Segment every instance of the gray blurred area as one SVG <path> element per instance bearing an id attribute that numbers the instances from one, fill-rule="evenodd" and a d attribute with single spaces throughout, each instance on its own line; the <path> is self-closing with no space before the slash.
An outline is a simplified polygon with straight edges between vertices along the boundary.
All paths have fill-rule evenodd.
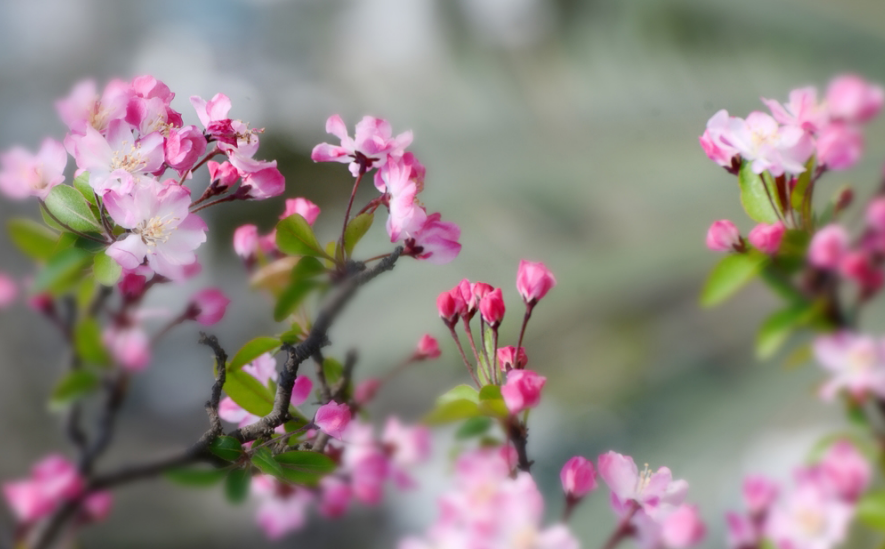
<path id="1" fill-rule="evenodd" d="M 373 412 L 418 419 L 436 395 L 466 378 L 434 309 L 435 296 L 465 276 L 504 287 L 509 309 L 502 340 L 514 345 L 520 313 L 513 281 L 519 259 L 544 260 L 560 283 L 538 307 L 526 338 L 531 367 L 549 377 L 545 402 L 532 414 L 529 449 L 553 519 L 561 512 L 558 469 L 568 457 L 618 450 L 654 467 L 666 465 L 691 484 L 690 499 L 699 503 L 710 528 L 705 548 L 724 546 L 723 511 L 738 507 L 741 475 L 758 470 L 785 479 L 821 435 L 845 427 L 839 409 L 819 403 L 812 393 L 822 376 L 813 365 L 787 371 L 779 359 L 759 364 L 751 352 L 755 328 L 776 302 L 758 285 L 718 310 L 699 310 L 696 296 L 715 258 L 702 244 L 709 222 L 727 216 L 749 231 L 732 179 L 705 157 L 696 140 L 706 121 L 720 107 L 740 116 L 760 107 L 759 95 L 784 99 L 793 86 L 824 83 L 837 72 L 854 71 L 885 82 L 885 6 L 878 0 L 247 0 L 2 0 L 0 12 L 0 151 L 19 143 L 35 149 L 43 135 L 64 135 L 52 105 L 79 79 L 154 74 L 179 94 L 173 105 L 196 123 L 186 97 L 224 92 L 233 99 L 233 116 L 267 129 L 259 156 L 278 159 L 288 183 L 286 197 L 307 196 L 323 208 L 316 232 L 329 241 L 339 226 L 351 179 L 343 166 L 309 162 L 310 148 L 324 139 L 325 117 L 339 112 L 350 125 L 365 113 L 388 118 L 396 131 L 414 129 L 413 150 L 429 169 L 423 202 L 463 227 L 463 253 L 443 268 L 408 260 L 364 290 L 332 332 L 332 355 L 359 348 L 358 377 L 381 374 L 406 355 L 425 331 L 445 341 L 443 359 L 411 369 L 385 388 Z M 437 461 L 420 470 L 421 490 L 392 496 L 383 509 L 356 508 L 340 523 L 315 519 L 306 531 L 273 545 L 253 525 L 253 508 L 228 506 L 218 489 L 187 490 L 160 480 L 119 490 L 111 520 L 84 533 L 84 548 L 392 547 L 403 533 L 422 531 L 435 515 L 434 496 L 445 488 L 446 450 Z M 183 326 L 165 341 L 148 372 L 138 375 L 119 423 L 118 439 L 101 468 L 143 459 L 187 446 L 206 429 L 202 404 L 209 390 L 211 357 L 196 344 L 197 327 Z M 21 305 L 0 315 L 0 397 L 1 479 L 21 476 L 35 459 L 65 445 L 58 420 L 43 404 L 61 365 L 62 341 L 47 323 Z M 277 331 L 266 298 L 247 289 L 247 274 L 231 252 L 231 234 L 237 225 L 255 221 L 266 231 L 282 209 L 283 197 L 268 202 L 225 205 L 207 213 L 210 241 L 200 250 L 205 272 L 186 287 L 159 291 L 150 306 L 174 310 L 194 289 L 220 285 L 234 299 L 225 320 L 213 330 L 230 352 L 255 335 Z M 826 187 L 850 181 L 864 194 L 879 182 L 885 146 L 885 123 L 869 126 L 867 158 L 856 170 L 828 177 Z M 585 548 L 599 547 L 614 525 L 603 488 L 576 512 L 572 523 Z M 0 238 L 0 268 L 21 277 L 31 268 L 5 238 Z M 380 222 L 360 247 L 368 257 L 388 249 Z M 0 217 L 36 214 L 36 204 L 0 201 Z M 367 184 L 356 201 L 363 204 L 377 192 Z M 451 432 L 442 431 L 437 444 L 448 446 Z"/>

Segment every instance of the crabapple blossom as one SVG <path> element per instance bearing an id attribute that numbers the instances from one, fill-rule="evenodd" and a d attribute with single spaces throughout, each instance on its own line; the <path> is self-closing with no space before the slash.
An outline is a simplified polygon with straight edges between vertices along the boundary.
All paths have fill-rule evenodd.
<path id="1" fill-rule="evenodd" d="M 825 127 L 820 133 L 816 142 L 816 153 L 819 164 L 831 170 L 846 170 L 854 166 L 860 159 L 863 153 L 864 143 L 863 135 L 858 128 L 842 123 L 834 123 Z"/>
<path id="2" fill-rule="evenodd" d="M 147 367 L 151 359 L 150 339 L 139 325 L 124 326 L 126 327 L 111 326 L 106 329 L 103 335 L 103 341 L 114 360 L 124 368 L 131 371 L 140 371 Z"/>
<path id="3" fill-rule="evenodd" d="M 709 250 L 722 252 L 733 250 L 741 245 L 741 240 L 740 233 L 736 226 L 730 220 L 718 220 L 713 223 L 708 230 L 706 238 L 706 244 Z"/>
<path id="4" fill-rule="evenodd" d="M 222 319 L 228 306 L 230 301 L 221 290 L 214 288 L 208 288 L 199 292 L 192 297 L 188 312 L 190 317 L 205 326 L 213 325 Z"/>
<path id="5" fill-rule="evenodd" d="M 885 398 L 885 360 L 882 343 L 868 336 L 854 334 L 846 330 L 835 334 L 819 336 L 815 340 L 813 346 L 816 359 L 824 369 L 833 375 L 820 389 L 820 396 L 826 401 L 832 400 L 840 390 L 846 390 L 856 398 L 863 398 L 869 394 Z"/>
<path id="6" fill-rule="evenodd" d="M 592 462 L 581 456 L 574 456 L 565 463 L 560 473 L 560 478 L 563 490 L 566 495 L 571 498 L 578 499 L 582 498 L 597 488 L 596 471 Z"/>
<path id="7" fill-rule="evenodd" d="M 830 224 L 817 231 L 811 241 L 808 250 L 808 258 L 809 262 L 816 267 L 823 269 L 836 269 L 848 252 L 849 240 L 849 236 L 846 230 L 842 226 L 835 224 Z"/>
<path id="8" fill-rule="evenodd" d="M 342 144 L 336 146 L 328 143 L 321 143 L 312 150 L 311 157 L 314 162 L 333 162 L 348 163 L 350 172 L 356 177 L 372 168 L 379 168 L 387 164 L 389 158 L 398 159 L 402 157 L 406 148 L 412 141 L 412 132 L 408 131 L 393 137 L 390 124 L 382 119 L 366 116 L 356 124 L 354 139 L 350 137 L 345 124 L 339 115 L 333 115 L 326 121 L 326 132 L 340 139 Z"/>
<path id="9" fill-rule="evenodd" d="M 201 218 L 189 212 L 190 200 L 190 191 L 186 188 L 173 183 L 163 184 L 153 182 L 136 187 L 131 194 L 123 195 L 112 192 L 106 195 L 105 202 L 108 212 L 117 224 L 128 230 L 128 235 L 112 244 L 107 250 L 107 255 L 111 257 L 125 269 L 134 269 L 146 261 L 153 271 L 172 280 L 180 280 L 186 277 L 185 267 L 197 262 L 195 251 L 206 239 L 205 232 L 207 228 Z"/>
<path id="10" fill-rule="evenodd" d="M 181 173 L 191 169 L 205 152 L 207 147 L 206 140 L 196 126 L 191 125 L 170 130 L 165 142 L 165 157 L 167 165 Z"/>
<path id="11" fill-rule="evenodd" d="M 870 485 L 872 474 L 870 463 L 857 449 L 854 445 L 846 440 L 840 440 L 830 446 L 820 462 L 819 466 L 823 482 L 830 489 L 840 498 L 847 502 L 856 502 Z"/>
<path id="12" fill-rule="evenodd" d="M 480 300 L 484 297 L 489 293 L 494 290 L 494 287 L 489 284 L 482 282 L 476 282 L 471 285 L 472 290 L 474 295 L 477 300 Z"/>
<path id="13" fill-rule="evenodd" d="M 508 371 L 505 384 L 501 388 L 501 393 L 508 411 L 512 414 L 516 414 L 524 410 L 537 406 L 540 402 L 541 392 L 546 382 L 546 377 L 541 376 L 530 370 L 521 369 Z"/>
<path id="14" fill-rule="evenodd" d="M 155 181 L 147 175 L 161 170 L 164 160 L 163 136 L 158 131 L 136 139 L 131 127 L 124 120 L 112 120 L 108 127 L 107 135 L 104 136 L 91 126 L 87 126 L 83 135 L 69 133 L 64 145 L 74 157 L 78 168 L 89 173 L 89 185 L 101 195 L 110 189 L 122 194 L 130 193 L 137 183 L 147 185 Z"/>
<path id="15" fill-rule="evenodd" d="M 284 219 L 294 214 L 299 214 L 306 220 L 308 224 L 312 226 L 320 213 L 320 208 L 315 204 L 305 198 L 299 197 L 292 199 L 287 199 L 285 203 L 286 207 L 284 213 L 280 215 L 280 219 Z"/>
<path id="16" fill-rule="evenodd" d="M 503 319 L 505 312 L 505 305 L 501 289 L 497 288 L 481 299 L 479 306 L 484 321 L 494 328 L 498 327 Z"/>
<path id="17" fill-rule="evenodd" d="M 247 260 L 255 256 L 257 252 L 259 236 L 257 226 L 250 224 L 239 226 L 234 232 L 233 239 L 233 247 L 236 254 L 242 258 Z"/>
<path id="18" fill-rule="evenodd" d="M 497 358 L 500 364 L 501 370 L 522 369 L 528 364 L 528 358 L 524 348 L 520 347 L 517 353 L 515 346 L 506 346 L 498 349 L 497 354 Z"/>
<path id="19" fill-rule="evenodd" d="M 436 339 L 428 334 L 424 334 L 419 341 L 415 352 L 413 356 L 413 360 L 421 360 L 437 358 L 441 355 L 441 353 L 438 342 Z"/>
<path id="20" fill-rule="evenodd" d="M 389 215 L 386 226 L 391 242 L 397 242 L 404 238 L 414 237 L 424 226 L 427 220 L 427 213 L 417 200 L 418 186 L 409 177 L 411 168 L 398 161 L 392 160 L 385 166 L 385 187 L 388 193 Z"/>
<path id="21" fill-rule="evenodd" d="M 553 288 L 556 284 L 556 279 L 550 270 L 541 262 L 533 262 L 521 259 L 518 270 L 516 284 L 518 291 L 526 303 L 533 305 L 545 296 L 549 290 Z"/>
<path id="22" fill-rule="evenodd" d="M 372 400 L 380 387 L 381 387 L 382 381 L 376 378 L 368 378 L 357 384 L 354 390 L 354 399 L 356 403 L 362 406 Z"/>
<path id="23" fill-rule="evenodd" d="M 84 482 L 74 465 L 61 455 L 49 455 L 33 466 L 29 478 L 3 483 L 3 495 L 18 521 L 22 523 L 31 523 L 51 513 L 62 503 L 78 497 L 84 488 Z"/>
<path id="24" fill-rule="evenodd" d="M 842 259 L 839 265 L 839 271 L 842 276 L 857 283 L 864 292 L 873 292 L 879 289 L 883 283 L 883 273 L 876 267 L 870 254 L 863 250 L 855 250 L 847 253 Z"/>
<path id="25" fill-rule="evenodd" d="M 10 277 L 2 272 L 0 272 L 0 309 L 8 307 L 14 303 L 18 293 L 18 288 L 14 280 Z"/>
<path id="26" fill-rule="evenodd" d="M 777 499 L 780 491 L 779 487 L 776 483 L 765 477 L 760 475 L 750 475 L 745 478 L 742 487 L 742 493 L 744 502 L 750 515 L 755 516 L 760 516 L 766 513 L 769 508 Z"/>
<path id="27" fill-rule="evenodd" d="M 413 238 L 407 238 L 405 242 L 407 254 L 421 260 L 426 260 L 433 264 L 445 264 L 451 262 L 460 253 L 461 245 L 458 241 L 460 237 L 460 228 L 455 223 L 442 221 L 439 212 L 427 216 L 424 224 Z"/>
<path id="28" fill-rule="evenodd" d="M 826 96 L 828 110 L 833 119 L 851 122 L 865 122 L 876 116 L 879 112 L 885 99 L 885 94 L 880 86 L 870 84 L 860 77 L 855 75 L 843 75 L 832 80 L 829 85 Z"/>
<path id="29" fill-rule="evenodd" d="M 828 122 L 828 113 L 826 107 L 817 101 L 817 91 L 813 86 L 792 90 L 789 95 L 789 102 L 783 106 L 776 100 L 762 98 L 762 102 L 769 107 L 773 117 L 780 124 L 797 127 L 809 132 L 817 132 L 826 126 Z"/>
<path id="30" fill-rule="evenodd" d="M 349 406 L 343 403 L 330 402 L 323 405 L 317 410 L 314 422 L 318 428 L 330 436 L 339 440 L 351 419 L 351 412 Z"/>
<path id="31" fill-rule="evenodd" d="M 320 490 L 320 500 L 318 504 L 318 508 L 321 515 L 330 518 L 336 518 L 342 516 L 347 510 L 352 497 L 352 491 L 350 485 L 343 480 L 334 476 L 327 476 L 320 480 L 319 486 Z"/>
<path id="32" fill-rule="evenodd" d="M 868 226 L 881 233 L 885 233 L 885 197 L 879 197 L 873 199 L 867 206 L 865 214 L 865 218 Z"/>
<path id="33" fill-rule="evenodd" d="M 305 524 L 308 506 L 312 503 L 314 498 L 311 492 L 305 488 L 292 486 L 281 482 L 267 475 L 256 475 L 251 481 L 251 493 L 260 500 L 256 516 L 256 520 L 268 538 L 274 540 L 280 539 L 289 532 L 299 530 Z"/>
<path id="34" fill-rule="evenodd" d="M 390 458 L 390 471 L 393 480 L 398 488 L 405 489 L 412 487 L 415 483 L 409 475 L 407 469 L 424 462 L 429 458 L 431 450 L 431 435 L 429 429 L 424 426 L 406 426 L 395 417 L 389 417 L 386 421 L 381 441 Z"/>
<path id="35" fill-rule="evenodd" d="M 146 276 L 132 272 L 130 272 L 123 275 L 117 285 L 122 295 L 129 299 L 135 298 L 141 296 L 145 288 L 147 281 Z"/>
<path id="36" fill-rule="evenodd" d="M 221 188 L 228 188 L 235 184 L 240 177 L 240 174 L 234 166 L 229 162 L 218 163 L 213 161 L 208 161 L 207 166 L 210 176 L 210 181 Z"/>
<path id="37" fill-rule="evenodd" d="M 458 312 L 460 316 L 469 320 L 474 316 L 478 308 L 479 300 L 473 290 L 473 286 L 468 279 L 464 278 L 451 291 L 456 301 L 458 308 Z"/>
<path id="38" fill-rule="evenodd" d="M 42 143 L 40 149 L 35 156 L 20 147 L 16 147 L 0 155 L 0 192 L 14 199 L 23 199 L 29 196 L 35 196 L 42 200 L 46 199 L 52 188 L 64 182 L 64 171 L 67 161 L 67 155 L 62 144 L 48 137 Z"/>
<path id="39" fill-rule="evenodd" d="M 777 177 L 785 173 L 796 174 L 806 171 L 804 165 L 813 153 L 814 144 L 811 138 L 803 129 L 793 126 L 779 126 L 776 120 L 769 115 L 759 111 L 750 112 L 746 119 L 732 118 L 728 121 L 726 140 L 735 147 L 743 158 L 751 163 L 753 172 L 759 174 L 767 170 Z"/>
<path id="40" fill-rule="evenodd" d="M 667 548 L 680 549 L 693 546 L 702 541 L 706 533 L 706 527 L 700 516 L 697 506 L 691 505 L 680 505 L 673 510 L 661 523 L 660 541 L 662 546 Z"/>
<path id="41" fill-rule="evenodd" d="M 777 547 L 800 549 L 818 549 L 836 546 L 845 539 L 849 523 L 853 514 L 851 506 L 837 499 L 828 497 L 819 485 L 812 480 L 804 480 L 781 503 L 773 507 L 766 524 L 766 536 L 770 538 Z"/>
<path id="42" fill-rule="evenodd" d="M 242 367 L 242 371 L 256 379 L 261 385 L 266 386 L 272 381 L 276 382 L 279 375 L 276 368 L 276 360 L 268 353 L 264 353 L 251 362 Z M 261 418 L 250 413 L 244 409 L 230 397 L 225 397 L 219 403 L 219 416 L 226 421 L 234 423 L 241 427 L 249 425 L 257 421 Z M 290 401 L 291 405 L 297 407 L 305 402 L 313 389 L 313 384 L 310 378 L 300 374 L 294 381 Z M 284 426 L 277 427 L 277 432 L 285 432 Z"/>
<path id="43" fill-rule="evenodd" d="M 742 549 L 750 547 L 756 547 L 760 541 L 760 534 L 757 528 L 747 515 L 733 512 L 729 512 L 725 514 L 727 533 L 727 544 L 730 549 Z"/>
<path id="44" fill-rule="evenodd" d="M 700 136 L 699 140 L 702 147 L 709 158 L 721 166 L 728 168 L 732 167 L 734 158 L 739 155 L 739 151 L 722 138 L 728 133 L 729 122 L 730 118 L 727 111 L 723 109 L 714 114 L 708 121 L 705 132 Z"/>
<path id="45" fill-rule="evenodd" d="M 611 506 L 617 515 L 624 516 L 631 510 L 633 501 L 653 517 L 656 510 L 665 505 L 675 506 L 683 502 L 689 485 L 683 480 L 673 480 L 671 472 L 667 467 L 662 467 L 653 473 L 647 466 L 641 473 L 631 457 L 611 451 L 598 457 L 598 468 L 599 474 L 611 490 Z"/>
<path id="46" fill-rule="evenodd" d="M 99 522 L 105 520 L 111 512 L 113 501 L 113 495 L 108 491 L 100 491 L 89 494 L 83 502 L 84 519 L 91 522 Z"/>
<path id="47" fill-rule="evenodd" d="M 770 255 L 776 254 L 780 247 L 786 228 L 782 222 L 779 221 L 773 224 L 760 223 L 749 232 L 748 239 L 753 246 L 764 253 Z"/>
<path id="48" fill-rule="evenodd" d="M 100 98 L 97 93 L 96 83 L 91 80 L 86 80 L 76 83 L 68 96 L 56 102 L 56 108 L 60 117 L 73 133 L 83 134 L 90 127 L 102 133 L 106 131 L 110 122 L 117 120 L 122 120 L 126 117 L 128 105 L 133 93 L 130 84 L 116 79 L 108 82 Z"/>

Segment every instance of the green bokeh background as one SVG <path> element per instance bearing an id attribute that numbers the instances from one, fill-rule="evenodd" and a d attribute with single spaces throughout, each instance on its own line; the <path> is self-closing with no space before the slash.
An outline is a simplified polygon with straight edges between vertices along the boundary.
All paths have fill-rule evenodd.
<path id="1" fill-rule="evenodd" d="M 504 287 L 511 318 L 505 319 L 503 341 L 515 340 L 520 306 L 513 283 L 520 258 L 545 261 L 560 283 L 538 307 L 525 341 L 532 368 L 548 376 L 544 405 L 532 415 L 529 448 L 552 518 L 561 511 L 557 469 L 569 456 L 616 449 L 654 467 L 665 464 L 691 484 L 690 499 L 700 504 L 710 529 L 705 547 L 724 546 L 723 511 L 738 507 L 741 476 L 758 470 L 785 480 L 820 436 L 845 427 L 838 408 L 818 403 L 813 390 L 823 375 L 812 365 L 787 371 L 777 359 L 761 364 L 753 356 L 754 329 L 776 303 L 756 285 L 720 309 L 700 310 L 696 295 L 715 258 L 702 244 L 707 226 L 716 219 L 732 218 L 745 233 L 753 226 L 740 209 L 735 181 L 706 158 L 696 142 L 708 118 L 721 107 L 739 116 L 761 107 L 758 96 L 784 99 L 793 86 L 825 83 L 836 73 L 851 71 L 885 82 L 885 8 L 876 0 L 302 0 L 163 0 L 147 2 L 100 0 L 5 0 L 0 5 L 0 150 L 19 144 L 35 149 L 43 135 L 63 136 L 51 104 L 84 75 L 100 80 L 152 73 L 179 94 L 172 105 L 196 122 L 186 97 L 223 91 L 233 99 L 232 115 L 266 129 L 260 156 L 278 159 L 288 183 L 286 197 L 306 196 L 324 208 L 316 232 L 330 240 L 339 225 L 351 179 L 343 166 L 310 163 L 310 148 L 322 140 L 325 117 L 338 112 L 351 124 L 365 113 L 388 118 L 396 130 L 414 129 L 413 150 L 429 169 L 423 201 L 463 227 L 463 253 L 443 268 L 407 260 L 360 295 L 333 331 L 334 355 L 359 348 L 358 377 L 381 374 L 407 354 L 425 331 L 444 341 L 443 359 L 412 369 L 387 386 L 374 412 L 419 418 L 436 395 L 466 378 L 436 316 L 434 297 L 464 277 Z M 43 403 L 61 364 L 62 343 L 48 324 L 21 305 L 0 315 L 0 439 L 0 478 L 20 477 L 35 459 L 64 445 L 58 422 Z M 252 520 L 253 509 L 228 507 L 218 491 L 189 491 L 159 481 L 119 491 L 112 521 L 87 531 L 86 547 L 262 547 L 266 543 Z M 122 416 L 117 444 L 102 465 L 106 467 L 182 448 L 204 431 L 209 356 L 195 344 L 197 327 L 187 325 L 166 340 L 149 371 L 139 375 Z M 246 289 L 246 275 L 229 246 L 237 225 L 254 221 L 267 231 L 282 208 L 282 197 L 267 202 L 226 205 L 207 213 L 210 240 L 202 250 L 204 273 L 185 288 L 164 288 L 149 305 L 170 310 L 202 285 L 219 285 L 234 299 L 227 316 L 213 331 L 231 351 L 255 335 L 275 331 L 265 298 Z M 355 508 L 342 522 L 313 521 L 305 531 L 275 546 L 385 548 L 406 532 L 420 532 L 434 517 L 434 496 L 445 488 L 446 451 L 419 472 L 421 490 L 393 496 L 382 509 Z M 877 121 L 869 127 L 866 158 L 855 170 L 827 177 L 821 195 L 851 182 L 863 197 L 879 182 L 885 147 L 885 126 Z M 598 547 L 614 525 L 603 489 L 575 512 L 572 525 L 586 547 Z M 6 239 L 0 239 L 0 269 L 27 277 L 30 268 Z M 388 249 L 380 222 L 361 247 L 367 257 Z M 34 202 L 1 202 L 0 216 L 37 215 Z M 357 202 L 369 201 L 376 191 L 366 184 Z M 858 532 L 854 545 L 869 546 L 874 540 Z M 873 306 L 870 326 L 883 326 Z"/>

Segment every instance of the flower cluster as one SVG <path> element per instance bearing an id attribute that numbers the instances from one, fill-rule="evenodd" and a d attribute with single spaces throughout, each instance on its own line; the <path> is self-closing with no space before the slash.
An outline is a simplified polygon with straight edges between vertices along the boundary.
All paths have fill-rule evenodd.
<path id="1" fill-rule="evenodd" d="M 827 549 L 836 546 L 845 540 L 847 529 L 859 498 L 870 484 L 871 470 L 869 463 L 849 441 L 841 440 L 832 444 L 818 464 L 797 469 L 794 476 L 795 484 L 790 492 L 784 494 L 777 484 L 761 476 L 750 476 L 744 480 L 743 497 L 746 508 L 745 514 L 731 512 L 726 515 L 729 547 L 733 549 L 748 549 L 760 547 L 767 538 L 778 549 Z"/>

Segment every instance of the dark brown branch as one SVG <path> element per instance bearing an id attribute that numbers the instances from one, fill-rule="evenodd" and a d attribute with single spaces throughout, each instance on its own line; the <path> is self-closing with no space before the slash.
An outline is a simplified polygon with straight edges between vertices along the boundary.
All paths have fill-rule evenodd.
<path id="1" fill-rule="evenodd" d="M 527 427 L 514 416 L 511 416 L 508 421 L 507 429 L 508 437 L 512 442 L 517 453 L 517 466 L 520 471 L 529 472 L 533 461 L 529 460 L 527 453 L 527 447 L 528 431 Z"/>
<path id="2" fill-rule="evenodd" d="M 325 374 L 324 361 L 324 357 L 321 351 L 317 351 L 313 356 L 315 364 L 315 373 L 319 386 L 320 400 L 322 404 L 326 404 L 332 400 L 332 392 L 330 388 Z"/>
<path id="3" fill-rule="evenodd" d="M 128 388 L 129 374 L 121 371 L 114 379 L 105 380 L 105 399 L 92 442 L 86 448 L 81 455 L 78 465 L 81 474 L 88 478 L 91 473 L 96 461 L 105 451 L 112 438 L 117 415 L 123 403 Z"/>

